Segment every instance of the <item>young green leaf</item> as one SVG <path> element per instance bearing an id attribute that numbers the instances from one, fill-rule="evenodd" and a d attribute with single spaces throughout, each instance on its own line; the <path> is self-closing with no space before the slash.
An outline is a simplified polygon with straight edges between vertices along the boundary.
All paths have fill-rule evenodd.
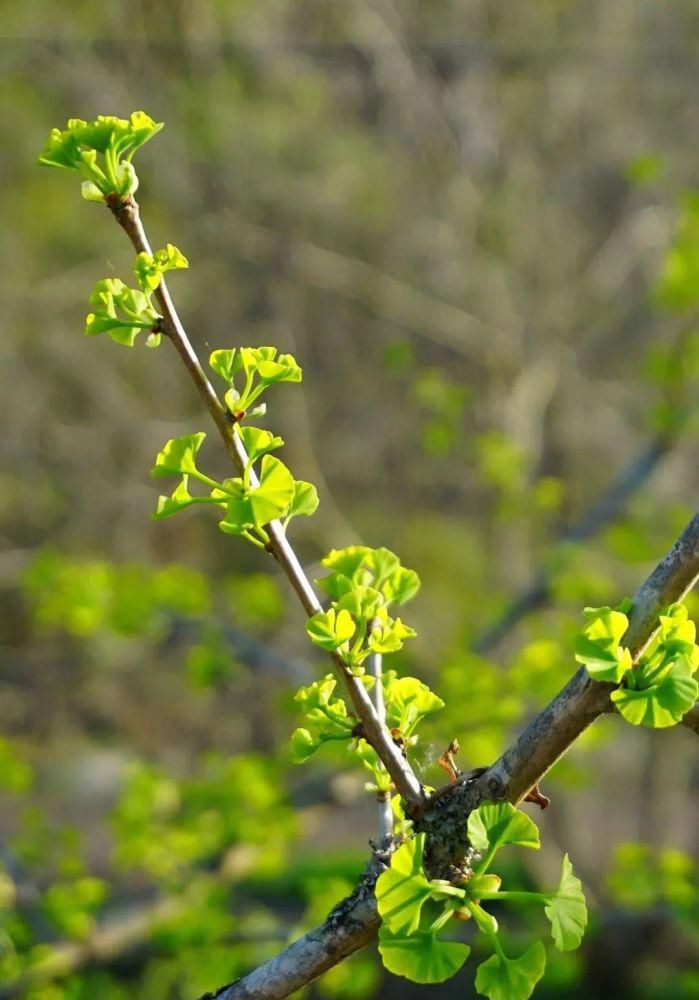
<path id="1" fill-rule="evenodd" d="M 85 333 L 89 336 L 107 332 L 115 341 L 132 347 L 136 337 L 142 329 L 152 329 L 159 319 L 158 314 L 152 305 L 149 296 L 139 289 L 130 289 L 119 279 L 108 278 L 98 282 L 90 298 L 90 304 L 94 306 L 95 311 L 87 315 Z"/>
<path id="2" fill-rule="evenodd" d="M 301 515 L 310 516 L 315 512 L 319 504 L 319 500 L 316 488 L 313 484 L 303 481 L 296 480 L 294 486 L 294 493 L 287 512 L 287 519 Z"/>
<path id="3" fill-rule="evenodd" d="M 108 194 L 117 194 L 123 197 L 133 193 L 138 185 L 138 179 L 130 161 L 135 151 L 162 128 L 164 124 L 155 122 L 143 112 L 133 112 L 129 120 L 108 116 L 101 116 L 90 122 L 78 119 L 70 119 L 64 131 L 55 128 L 51 131 L 46 148 L 39 157 L 39 164 L 77 170 L 87 178 L 83 194 L 89 200 L 105 200 Z M 102 157 L 101 162 L 97 160 L 98 154 Z"/>
<path id="4" fill-rule="evenodd" d="M 170 439 L 156 457 L 155 465 L 151 471 L 151 475 L 156 478 L 179 474 L 186 474 L 197 473 L 196 462 L 196 456 L 206 436 L 205 431 Z"/>
<path id="5" fill-rule="evenodd" d="M 530 817 L 507 802 L 497 803 L 485 802 L 470 814 L 467 825 L 469 841 L 476 850 L 493 852 L 507 843 L 535 849 L 540 847 L 539 831 Z"/>
<path id="6" fill-rule="evenodd" d="M 423 871 L 423 855 L 425 835 L 419 834 L 399 847 L 393 855 L 390 867 L 378 877 L 375 892 L 379 912 L 386 927 L 395 934 L 413 935 L 419 926 L 422 906 L 432 895 L 432 888 Z"/>
<path id="7" fill-rule="evenodd" d="M 262 459 L 259 486 L 249 492 L 248 496 L 253 515 L 252 523 L 257 526 L 262 526 L 285 513 L 293 497 L 295 486 L 293 477 L 287 467 L 276 457 L 266 454 Z"/>
<path id="8" fill-rule="evenodd" d="M 402 976 L 414 982 L 426 984 L 442 982 L 452 976 L 462 967 L 470 952 L 470 948 L 463 943 L 440 940 L 434 932 L 422 926 L 413 933 L 392 930 L 384 923 L 379 930 L 379 951 L 386 969 L 396 975 Z"/>
<path id="9" fill-rule="evenodd" d="M 259 360 L 257 369 L 261 382 L 266 385 L 284 381 L 289 382 L 302 382 L 302 370 L 291 354 L 281 354 L 276 360 Z"/>
<path id="10" fill-rule="evenodd" d="M 545 908 L 545 913 L 551 923 L 552 937 L 558 949 L 562 951 L 574 950 L 580 945 L 587 923 L 587 909 L 580 879 L 574 875 L 572 865 L 566 853 L 563 859 L 562 874 L 560 882 L 555 894 L 551 896 Z"/>
<path id="11" fill-rule="evenodd" d="M 417 593 L 420 583 L 416 573 L 401 566 L 398 557 L 387 548 L 373 549 L 366 546 L 349 546 L 344 549 L 331 551 L 323 561 L 323 565 L 332 571 L 329 575 L 317 581 L 332 597 L 337 598 L 348 589 L 346 581 L 355 586 L 369 586 L 381 593 L 384 604 L 404 603 Z"/>
<path id="12" fill-rule="evenodd" d="M 284 442 L 282 438 L 274 435 L 269 431 L 265 429 L 261 429 L 246 425 L 243 425 L 238 428 L 242 441 L 249 458 L 250 462 L 255 462 L 264 455 L 283 446 Z"/>
<path id="13" fill-rule="evenodd" d="M 383 585 L 383 589 L 388 603 L 393 603 L 401 605 L 412 599 L 418 593 L 420 586 L 420 581 L 418 575 L 414 570 L 410 570 L 400 566 Z"/>
<path id="14" fill-rule="evenodd" d="M 152 292 L 157 288 L 164 273 L 174 269 L 188 268 L 188 261 L 174 244 L 168 243 L 164 249 L 157 250 L 153 255 L 141 251 L 137 256 L 134 269 L 139 285 L 144 292 Z"/>
<path id="15" fill-rule="evenodd" d="M 306 630 L 313 643 L 326 650 L 331 651 L 336 650 L 355 635 L 356 625 L 348 611 L 342 610 L 337 612 L 333 607 L 326 612 L 319 612 L 310 618 L 306 624 Z"/>
<path id="16" fill-rule="evenodd" d="M 292 733 L 291 744 L 291 757 L 292 763 L 298 764 L 306 762 L 313 755 L 320 745 L 320 741 L 313 738 L 309 730 L 302 728 L 298 728 Z"/>
<path id="17" fill-rule="evenodd" d="M 226 480 L 229 491 L 227 498 L 227 514 L 219 526 L 225 533 L 240 534 L 252 527 L 261 528 L 271 521 L 284 515 L 294 494 L 294 480 L 286 466 L 276 457 L 266 454 L 262 459 L 259 485 L 247 488 L 240 479 Z"/>
<path id="18" fill-rule="evenodd" d="M 681 656 L 671 664 L 667 673 L 658 681 L 640 689 L 625 687 L 612 691 L 611 698 L 621 715 L 633 725 L 641 725 L 652 728 L 665 728 L 676 724 L 693 707 L 699 696 L 699 685 L 692 675 L 693 670 L 691 662 L 687 656 Z M 642 673 L 636 681 L 640 684 L 644 684 Z"/>
<path id="19" fill-rule="evenodd" d="M 632 665 L 631 655 L 628 649 L 620 646 L 621 640 L 628 626 L 628 619 L 625 614 L 607 607 L 585 608 L 583 614 L 586 620 L 584 627 L 575 639 L 575 659 L 584 665 L 592 678 L 596 680 L 618 683 Z"/>
<path id="20" fill-rule="evenodd" d="M 423 683 L 414 677 L 398 677 L 395 671 L 388 671 L 383 675 L 384 697 L 388 727 L 399 729 L 405 737 L 410 736 L 422 719 L 444 707 L 445 703 Z"/>
<path id="21" fill-rule="evenodd" d="M 235 348 L 230 349 L 217 349 L 212 352 L 209 359 L 209 364 L 213 371 L 231 386 L 235 373 L 241 369 L 242 365 L 239 354 Z"/>
<path id="22" fill-rule="evenodd" d="M 400 618 L 393 619 L 382 613 L 385 609 L 379 609 L 368 637 L 367 642 L 368 650 L 373 653 L 385 654 L 401 650 L 404 639 L 415 637 L 417 633 L 410 627 L 405 625 Z"/>
<path id="23" fill-rule="evenodd" d="M 295 731 L 292 737 L 292 759 L 294 763 L 301 763 L 308 759 L 323 743 L 332 740 L 350 740 L 356 720 L 348 715 L 346 705 L 342 699 L 332 697 L 337 682 L 332 675 L 327 675 L 323 679 L 299 690 L 294 697 L 303 708 L 306 726 Z"/>
<path id="24" fill-rule="evenodd" d="M 502 953 L 494 955 L 478 967 L 475 983 L 477 991 L 491 1000 L 527 1000 L 532 994 L 537 983 L 543 975 L 546 963 L 546 954 L 542 942 L 536 941 L 523 955 L 516 959 L 509 959 Z"/>
<path id="25" fill-rule="evenodd" d="M 173 515 L 183 509 L 197 503 L 205 502 L 209 502 L 209 498 L 201 498 L 192 496 L 189 492 L 188 487 L 188 476 L 185 474 L 180 482 L 170 496 L 161 495 L 158 499 L 156 511 L 153 515 L 154 519 L 164 519 Z"/>

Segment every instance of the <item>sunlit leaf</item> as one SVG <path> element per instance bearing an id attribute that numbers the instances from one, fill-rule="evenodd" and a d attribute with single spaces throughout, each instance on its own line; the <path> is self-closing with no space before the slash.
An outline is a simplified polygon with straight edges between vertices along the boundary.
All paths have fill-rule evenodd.
<path id="1" fill-rule="evenodd" d="M 693 667 L 686 656 L 680 656 L 671 666 L 668 672 L 656 683 L 642 689 L 620 688 L 612 692 L 611 697 L 621 715 L 633 725 L 641 725 L 652 728 L 665 728 L 676 724 L 693 707 L 699 696 L 699 685 L 692 675 Z"/>
<path id="2" fill-rule="evenodd" d="M 557 947 L 562 951 L 574 950 L 580 945 L 587 923 L 587 909 L 580 879 L 574 875 L 572 865 L 566 853 L 563 859 L 562 875 L 558 888 L 545 907 L 545 913 L 551 923 L 552 936 Z"/>
<path id="3" fill-rule="evenodd" d="M 531 818 L 508 802 L 498 803 L 484 802 L 468 816 L 468 835 L 471 845 L 478 850 L 483 851 L 495 850 L 504 845 L 509 844 L 536 849 L 540 847 L 539 831 Z"/>
<path id="4" fill-rule="evenodd" d="M 247 425 L 239 426 L 239 432 L 250 462 L 255 462 L 264 455 L 274 450 L 283 446 L 284 442 L 280 436 L 276 436 L 266 429 L 260 429 Z"/>
<path id="5" fill-rule="evenodd" d="M 151 475 L 156 478 L 177 474 L 189 474 L 197 472 L 196 463 L 196 456 L 206 436 L 205 431 L 170 439 L 156 457 L 155 465 L 151 471 Z"/>
<path id="6" fill-rule="evenodd" d="M 619 645 L 628 625 L 628 619 L 625 614 L 607 607 L 584 609 L 585 625 L 575 640 L 575 659 L 584 665 L 591 677 L 596 680 L 618 683 L 632 666 L 631 653 Z"/>
<path id="7" fill-rule="evenodd" d="M 306 624 L 306 630 L 314 644 L 328 651 L 334 651 L 355 635 L 356 625 L 348 611 L 341 610 L 337 612 L 332 608 L 325 612 L 320 612 L 310 618 Z"/>
<path id="8" fill-rule="evenodd" d="M 384 694 L 388 723 L 390 727 L 399 729 L 405 736 L 409 735 L 422 719 L 444 707 L 444 702 L 430 690 L 428 686 L 414 677 L 398 677 L 394 671 L 387 671 L 383 676 Z"/>
<path id="9" fill-rule="evenodd" d="M 379 930 L 379 950 L 385 968 L 393 974 L 402 976 L 414 982 L 426 984 L 442 982 L 452 976 L 462 967 L 470 952 L 469 946 L 458 942 L 440 940 L 436 934 L 427 929 L 420 929 L 412 933 L 401 931 L 393 931 L 384 923 Z"/>
<path id="10" fill-rule="evenodd" d="M 315 512 L 319 504 L 319 500 L 316 488 L 313 484 L 303 481 L 296 480 L 294 486 L 294 493 L 286 516 L 291 517 L 302 515 L 309 516 Z"/>
<path id="11" fill-rule="evenodd" d="M 423 855 L 425 835 L 419 834 L 399 847 L 392 856 L 390 867 L 378 877 L 375 892 L 379 912 L 386 927 L 395 934 L 412 935 L 418 929 L 422 905 L 432 896 L 432 890 L 423 870 Z"/>
<path id="12" fill-rule="evenodd" d="M 543 975 L 546 963 L 546 954 L 542 942 L 536 941 L 520 958 L 512 959 L 496 954 L 481 964 L 478 968 L 475 983 L 477 991 L 491 1000 L 527 1000 L 532 994 L 537 983 Z"/>

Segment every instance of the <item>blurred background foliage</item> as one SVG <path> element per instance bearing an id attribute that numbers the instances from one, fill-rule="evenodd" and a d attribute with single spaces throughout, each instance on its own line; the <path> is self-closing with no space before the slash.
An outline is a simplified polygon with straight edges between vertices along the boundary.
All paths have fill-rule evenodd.
<path id="1" fill-rule="evenodd" d="M 320 488 L 321 507 L 292 533 L 312 574 L 327 549 L 356 542 L 389 546 L 421 574 L 423 590 L 407 616 L 421 637 L 391 665 L 417 674 L 447 701 L 415 759 L 425 783 L 445 780 L 433 762 L 456 736 L 462 768 L 488 763 L 573 671 L 570 642 L 584 604 L 614 603 L 633 591 L 688 519 L 698 491 L 696 393 L 699 376 L 699 179 L 694 151 L 699 14 L 693 2 L 540 0 L 514 8 L 483 0 L 347 0 L 342 4 L 304 0 L 116 0 L 112 3 L 0 2 L 3 156 L 0 162 L 3 424 L 0 487 L 0 996 L 34 1000 L 188 1000 L 250 969 L 323 916 L 355 884 L 377 821 L 360 772 L 329 752 L 300 769 L 289 765 L 288 738 L 297 720 L 293 691 L 328 669 L 306 642 L 299 609 L 265 556 L 222 537 L 201 511 L 153 524 L 156 490 L 146 474 L 166 438 L 208 427 L 175 357 L 81 338 L 88 294 L 97 278 L 131 272 L 130 248 L 105 212 L 82 201 L 72 177 L 34 166 L 49 129 L 69 118 L 144 109 L 168 127 L 139 157 L 140 199 L 152 242 L 179 244 L 193 268 L 171 284 L 197 349 L 270 343 L 295 354 L 304 368 L 304 386 L 275 396 L 272 426 L 286 438 L 285 462 Z M 696 738 L 689 731 L 641 732 L 604 718 L 545 781 L 554 804 L 541 818 L 543 851 L 513 873 L 525 884 L 551 877 L 566 850 L 583 876 L 594 917 L 581 953 L 551 956 L 540 997 L 690 998 L 699 995 Z M 383 974 L 370 948 L 307 990 L 309 998 L 419 997 L 425 990 Z M 468 969 L 431 996 L 474 995 Z M 225 458 L 212 444 L 206 461 L 225 475 Z"/>

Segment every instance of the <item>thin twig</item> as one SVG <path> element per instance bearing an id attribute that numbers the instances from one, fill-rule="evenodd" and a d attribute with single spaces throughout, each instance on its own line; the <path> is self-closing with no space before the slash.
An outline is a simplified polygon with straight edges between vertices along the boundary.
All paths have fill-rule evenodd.
<path id="1" fill-rule="evenodd" d="M 393 812 L 390 797 L 390 792 L 380 790 L 377 792 L 378 810 L 379 846 L 384 849 L 390 844 L 393 832 Z M 382 726 L 386 726 L 386 713 L 384 699 L 382 677 L 382 654 L 373 652 L 367 659 L 369 673 L 376 679 L 373 688 L 373 700 L 377 716 Z"/>
<path id="2" fill-rule="evenodd" d="M 660 462 L 671 449 L 676 439 L 676 434 L 661 433 L 626 466 L 604 494 L 588 509 L 579 522 L 562 535 L 557 542 L 554 551 L 570 545 L 578 545 L 592 538 L 621 515 L 633 496 L 646 482 Z M 474 652 L 482 655 L 495 649 L 518 623 L 530 614 L 543 606 L 550 599 L 554 574 L 548 569 L 541 569 L 530 583 L 511 602 L 498 620 L 476 639 L 472 647 Z"/>
<path id="3" fill-rule="evenodd" d="M 390 775 L 397 790 L 405 801 L 409 810 L 419 809 L 424 804 L 424 793 L 421 785 L 408 763 L 393 742 L 385 726 L 380 723 L 368 692 L 348 668 L 339 654 L 333 653 L 332 659 L 349 695 L 355 712 L 362 724 L 367 741 L 373 746 Z M 171 299 L 165 282 L 162 277 L 155 294 L 162 313 L 162 329 L 175 347 L 216 425 L 229 455 L 242 476 L 248 460 L 242 441 L 199 362 Z M 323 609 L 279 521 L 274 521 L 266 526 L 270 541 L 269 548 L 293 587 L 306 613 L 311 616 Z M 138 252 L 153 254 L 141 220 L 138 204 L 131 196 L 125 199 L 113 198 L 109 201 L 110 209 Z"/>

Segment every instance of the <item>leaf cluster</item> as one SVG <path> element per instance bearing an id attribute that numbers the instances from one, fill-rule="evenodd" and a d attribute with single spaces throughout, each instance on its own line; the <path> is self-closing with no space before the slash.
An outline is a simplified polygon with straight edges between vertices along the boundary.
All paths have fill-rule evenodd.
<path id="1" fill-rule="evenodd" d="M 234 433 L 239 435 L 249 458 L 242 476 L 218 481 L 201 472 L 197 465 L 197 455 L 206 435 L 202 432 L 170 439 L 158 454 L 151 475 L 156 478 L 180 475 L 180 481 L 170 496 L 160 496 L 154 517 L 161 520 L 195 504 L 213 505 L 224 515 L 218 526 L 224 533 L 243 537 L 258 547 L 269 545 L 269 536 L 264 526 L 276 519 L 282 519 L 284 528 L 294 516 L 313 514 L 318 507 L 318 497 L 314 485 L 295 479 L 284 463 L 269 453 L 283 445 L 283 440 L 266 430 L 245 425 L 236 427 Z M 190 492 L 190 479 L 203 484 L 208 490 L 208 495 L 195 495 Z M 261 459 L 259 477 L 253 474 L 254 463 Z"/>
<path id="2" fill-rule="evenodd" d="M 296 729 L 292 735 L 291 746 L 292 762 L 304 763 L 326 742 L 347 742 L 349 748 L 373 775 L 374 783 L 369 790 L 390 791 L 390 780 L 374 749 L 355 732 L 358 719 L 349 712 L 343 698 L 333 697 L 337 681 L 331 674 L 321 680 L 299 690 L 294 697 L 304 710 L 304 726 Z M 381 678 L 387 724 L 395 738 L 405 746 L 413 746 L 418 740 L 415 730 L 424 718 L 442 708 L 445 704 L 425 684 L 412 677 L 398 677 L 395 671 L 387 671 Z M 373 676 L 364 675 L 359 679 L 369 691 L 376 682 Z"/>
<path id="3" fill-rule="evenodd" d="M 623 718 L 632 724 L 655 728 L 664 728 L 677 724 L 694 705 L 699 695 L 699 685 L 693 675 L 699 666 L 699 648 L 696 644 L 696 629 L 684 605 L 678 602 L 671 605 L 659 618 L 660 627 L 653 641 L 634 667 L 630 651 L 620 644 L 628 626 L 627 612 L 631 605 L 626 601 L 619 609 L 614 610 L 608 607 L 584 609 L 585 626 L 575 639 L 575 658 L 584 665 L 593 679 L 621 684 L 610 696 Z"/>
<path id="4" fill-rule="evenodd" d="M 363 672 L 362 664 L 369 655 L 391 653 L 401 649 L 404 640 L 415 636 L 415 631 L 397 618 L 390 617 L 388 610 L 391 604 L 403 604 L 416 594 L 420 585 L 417 573 L 402 566 L 398 557 L 386 548 L 373 549 L 365 546 L 351 546 L 344 549 L 331 551 L 321 563 L 332 571 L 317 582 L 333 599 L 329 609 L 310 618 L 306 626 L 310 639 L 322 649 L 340 654 L 347 665 L 357 673 Z"/>
<path id="5" fill-rule="evenodd" d="M 527 1000 L 544 972 L 546 959 L 543 943 L 537 940 L 518 958 L 506 956 L 498 936 L 498 920 L 482 906 L 484 902 L 511 901 L 517 903 L 543 905 L 555 945 L 562 952 L 579 947 L 587 921 L 587 912 L 580 881 L 574 874 L 568 856 L 564 856 L 560 883 L 552 892 L 501 891 L 501 878 L 489 870 L 495 855 L 506 844 L 537 849 L 540 845 L 537 827 L 529 817 L 508 803 L 484 803 L 468 817 L 468 835 L 471 845 L 481 853 L 481 858 L 469 879 L 456 886 L 442 880 L 428 879 L 424 871 L 423 858 L 425 835 L 420 834 L 403 844 L 394 854 L 390 867 L 378 879 L 376 889 L 378 909 L 383 921 L 379 937 L 379 948 L 384 964 L 390 971 L 420 983 L 440 982 L 454 974 L 464 963 L 471 951 L 468 945 L 440 935 L 451 921 L 472 920 L 494 953 L 477 968 L 476 990 L 492 1000 Z M 435 918 L 429 911 L 429 906 L 436 903 L 442 908 Z"/>
<path id="6" fill-rule="evenodd" d="M 109 194 L 124 198 L 134 193 L 138 187 L 138 179 L 131 161 L 135 152 L 163 128 L 163 123 L 157 123 L 144 112 L 135 111 L 128 120 L 112 116 L 100 116 L 89 122 L 79 119 L 69 119 L 65 130 L 54 128 L 51 132 L 45 149 L 39 157 L 39 164 L 76 170 L 85 177 L 82 186 L 82 196 L 89 201 L 105 202 Z"/>
<path id="7" fill-rule="evenodd" d="M 161 340 L 159 325 L 161 318 L 152 301 L 153 292 L 157 289 L 163 274 L 170 270 L 188 267 L 188 261 L 176 246 L 167 243 L 166 248 L 156 251 L 153 255 L 143 252 L 138 254 L 134 268 L 139 288 L 131 288 L 118 278 L 104 278 L 97 283 L 89 300 L 94 309 L 86 318 L 85 335 L 94 335 L 107 332 L 115 342 L 132 347 L 137 336 L 143 329 L 151 331 L 146 343 L 148 347 L 157 347 Z"/>
<path id="8" fill-rule="evenodd" d="M 254 405 L 269 386 L 281 382 L 290 382 L 297 383 L 302 381 L 302 370 L 291 354 L 278 354 L 277 349 L 269 346 L 253 348 L 236 348 L 215 350 L 210 357 L 210 367 L 229 385 L 224 398 L 228 411 L 238 420 L 242 420 L 246 415 L 254 416 L 265 413 L 265 404 Z"/>

